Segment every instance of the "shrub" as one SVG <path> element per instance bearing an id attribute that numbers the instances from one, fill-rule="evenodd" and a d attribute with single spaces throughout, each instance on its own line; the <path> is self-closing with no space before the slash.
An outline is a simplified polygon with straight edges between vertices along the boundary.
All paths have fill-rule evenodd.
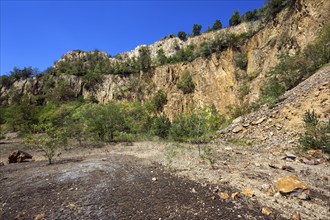
<path id="1" fill-rule="evenodd" d="M 167 60 L 167 58 L 165 54 L 163 49 L 159 49 L 157 52 L 157 60 L 158 64 L 162 65 L 165 64 L 166 64 Z"/>
<path id="2" fill-rule="evenodd" d="M 212 53 L 211 48 L 208 42 L 205 42 L 201 43 L 201 44 L 198 52 L 200 56 L 205 58 L 210 57 Z"/>
<path id="3" fill-rule="evenodd" d="M 250 88 L 249 90 L 249 85 L 245 82 L 244 82 L 239 89 L 239 98 L 242 100 L 245 96 L 249 94 Z"/>
<path id="4" fill-rule="evenodd" d="M 179 31 L 177 35 L 180 40 L 185 41 L 187 40 L 187 36 L 185 32 L 184 31 L 180 31 L 180 33 Z"/>
<path id="5" fill-rule="evenodd" d="M 202 27 L 202 25 L 195 24 L 194 23 L 192 32 L 193 36 L 196 36 L 200 35 Z"/>
<path id="6" fill-rule="evenodd" d="M 152 134 L 164 139 L 165 139 L 169 136 L 170 126 L 171 128 L 171 123 L 169 119 L 164 115 L 160 115 L 162 116 L 156 117 L 154 118 L 151 127 L 151 132 Z"/>
<path id="7" fill-rule="evenodd" d="M 6 75 L 2 75 L 1 77 L 0 75 L 0 88 L 3 87 L 7 88 L 8 89 L 13 83 L 13 82 L 12 78 Z"/>
<path id="8" fill-rule="evenodd" d="M 236 66 L 243 70 L 246 70 L 248 62 L 247 55 L 246 53 L 240 53 L 236 55 L 235 55 L 234 59 Z"/>
<path id="9" fill-rule="evenodd" d="M 330 153 L 330 117 L 327 122 L 323 122 L 318 119 L 318 117 L 314 111 L 309 111 L 309 110 L 305 112 L 303 120 L 305 125 L 305 133 L 300 135 L 299 143 L 301 144 L 304 149 L 323 149 L 325 146 L 324 150 L 328 153 Z"/>
<path id="10" fill-rule="evenodd" d="M 181 90 L 184 94 L 188 94 L 194 92 L 195 86 L 191 76 L 190 73 L 186 72 L 186 74 L 185 72 L 181 78 L 181 79 L 177 84 L 177 88 Z"/>
<path id="11" fill-rule="evenodd" d="M 198 109 L 195 113 L 189 114 L 185 114 L 183 113 L 178 115 L 173 119 L 170 130 L 170 134 L 171 138 L 175 141 L 183 142 L 200 143 L 208 142 L 224 121 L 223 117 L 221 117 L 215 109 L 211 106 L 210 108 Z"/>
<path id="12" fill-rule="evenodd" d="M 167 97 L 163 90 L 158 90 L 154 97 L 152 98 L 151 103 L 151 110 L 156 113 L 164 111 L 163 110 L 163 109 L 167 102 Z"/>

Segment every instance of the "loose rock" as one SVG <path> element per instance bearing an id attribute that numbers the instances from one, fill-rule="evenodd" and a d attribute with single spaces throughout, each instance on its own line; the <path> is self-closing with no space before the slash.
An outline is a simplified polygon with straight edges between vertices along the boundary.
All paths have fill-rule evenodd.
<path id="1" fill-rule="evenodd" d="M 270 209 L 271 208 L 265 207 L 262 208 L 262 213 L 265 215 L 269 216 L 272 212 Z"/>
<path id="2" fill-rule="evenodd" d="M 250 188 L 245 188 L 244 190 L 243 188 L 242 194 L 246 196 L 251 198 L 252 197 L 254 196 L 254 193 L 252 189 Z"/>
<path id="3" fill-rule="evenodd" d="M 305 183 L 301 181 L 298 177 L 294 176 L 286 176 L 282 178 L 281 178 L 277 181 L 275 186 L 275 190 L 279 192 L 283 195 L 287 195 L 289 194 L 298 197 L 300 197 L 304 195 L 308 196 L 310 187 Z"/>
<path id="4" fill-rule="evenodd" d="M 220 192 L 220 198 L 224 200 L 227 200 L 229 198 L 229 194 L 226 192 Z"/>
<path id="5" fill-rule="evenodd" d="M 292 220 L 301 220 L 300 215 L 298 211 L 296 211 L 293 213 Z"/>
<path id="6" fill-rule="evenodd" d="M 8 162 L 11 163 L 23 162 L 27 160 L 28 159 L 32 159 L 33 156 L 28 153 L 25 152 L 20 150 L 18 150 L 13 152 L 9 155 L 8 160 Z"/>
<path id="7" fill-rule="evenodd" d="M 233 129 L 233 133 L 237 133 L 243 130 L 243 126 L 239 125 L 237 126 Z"/>

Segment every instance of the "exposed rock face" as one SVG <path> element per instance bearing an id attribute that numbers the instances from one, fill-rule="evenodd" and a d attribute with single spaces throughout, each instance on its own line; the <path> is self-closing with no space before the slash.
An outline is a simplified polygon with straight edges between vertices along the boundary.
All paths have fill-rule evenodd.
<path id="1" fill-rule="evenodd" d="M 235 79 L 235 72 L 240 71 L 235 65 L 234 58 L 238 51 L 227 49 L 218 55 L 214 54 L 208 59 L 198 58 L 191 62 L 167 65 L 156 67 L 146 73 L 133 73 L 129 75 L 109 75 L 105 76 L 102 84 L 91 90 L 84 89 L 81 78 L 73 76 L 62 76 L 67 80 L 70 87 L 74 92 L 76 96 L 81 95 L 85 98 L 93 96 L 100 102 L 104 103 L 114 100 L 136 100 L 144 102 L 151 98 L 160 88 L 167 94 L 168 102 L 163 111 L 171 118 L 192 106 L 207 106 L 214 105 L 220 113 L 225 114 L 230 106 L 236 105 L 242 102 L 239 96 L 240 82 Z M 240 49 L 242 53 L 247 53 L 248 61 L 247 70 L 245 74 L 257 76 L 249 85 L 250 93 L 244 98 L 250 102 L 254 101 L 258 98 L 261 84 L 265 79 L 265 73 L 278 62 L 277 55 L 283 52 L 293 54 L 304 47 L 316 38 L 330 17 L 330 0 L 297 0 L 293 10 L 284 9 L 273 21 L 262 27 L 259 21 L 252 23 L 247 23 L 213 32 L 205 33 L 198 37 L 190 38 L 186 41 L 182 41 L 175 37 L 168 37 L 148 46 L 151 52 L 151 57 L 155 58 L 158 50 L 162 48 L 167 56 L 175 52 L 174 43 L 181 48 L 191 43 L 197 45 L 206 40 L 214 39 L 216 35 L 222 32 L 231 32 L 239 34 L 249 31 L 258 31 Z M 19 92 L 31 96 L 39 94 L 43 86 L 43 79 L 34 78 L 16 82 L 13 87 Z M 185 72 L 189 72 L 192 76 L 196 88 L 193 94 L 184 94 L 176 87 L 176 83 Z M 70 60 L 83 59 L 87 56 L 84 52 L 70 52 L 60 59 Z M 10 101 L 10 92 L 5 88 L 0 88 L 0 100 Z M 138 55 L 138 48 L 121 55 L 124 59 Z M 107 58 L 106 52 L 99 52 L 102 57 Z M 116 58 L 108 58 L 112 61 Z"/>

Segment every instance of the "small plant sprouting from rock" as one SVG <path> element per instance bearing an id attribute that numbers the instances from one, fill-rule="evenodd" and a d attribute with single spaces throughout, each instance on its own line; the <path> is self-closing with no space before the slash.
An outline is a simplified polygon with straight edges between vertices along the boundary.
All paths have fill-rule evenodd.
<path id="1" fill-rule="evenodd" d="M 299 142 L 305 150 L 306 149 L 321 149 L 328 153 L 330 153 L 330 118 L 326 121 L 320 121 L 318 116 L 317 115 L 314 110 L 312 111 L 309 110 L 305 112 L 303 120 L 305 125 L 305 133 L 301 135 L 300 136 Z"/>
<path id="2" fill-rule="evenodd" d="M 214 156 L 214 152 L 211 146 L 207 145 L 203 147 L 203 152 L 200 156 L 200 158 L 204 161 L 208 161 L 212 169 L 214 169 L 214 165 L 216 161 L 215 157 Z"/>
<path id="3" fill-rule="evenodd" d="M 192 76 L 191 77 L 190 73 L 187 72 L 185 73 L 184 73 L 181 79 L 177 84 L 177 88 L 181 90 L 184 94 L 188 94 L 194 92 L 195 86 L 194 81 L 193 83 Z"/>

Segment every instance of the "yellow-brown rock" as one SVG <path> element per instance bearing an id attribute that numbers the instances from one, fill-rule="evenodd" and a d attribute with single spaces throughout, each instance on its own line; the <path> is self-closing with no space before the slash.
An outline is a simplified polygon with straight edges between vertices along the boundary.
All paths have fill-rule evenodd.
<path id="1" fill-rule="evenodd" d="M 262 209 L 262 213 L 265 215 L 269 216 L 272 212 L 270 208 L 267 207 L 263 207 Z"/>
<path id="2" fill-rule="evenodd" d="M 276 183 L 275 187 L 276 191 L 277 191 L 283 194 L 287 194 L 295 191 L 298 190 L 308 191 L 309 190 L 309 186 L 305 183 L 301 181 L 298 177 L 294 176 L 287 176 L 280 178 Z"/>
<path id="3" fill-rule="evenodd" d="M 242 190 L 242 194 L 246 196 L 247 197 L 253 197 L 254 195 L 254 193 L 252 189 L 250 188 L 246 188 Z"/>
<path id="4" fill-rule="evenodd" d="M 227 200 L 229 198 L 229 194 L 226 192 L 220 192 L 220 198 L 224 200 Z"/>

